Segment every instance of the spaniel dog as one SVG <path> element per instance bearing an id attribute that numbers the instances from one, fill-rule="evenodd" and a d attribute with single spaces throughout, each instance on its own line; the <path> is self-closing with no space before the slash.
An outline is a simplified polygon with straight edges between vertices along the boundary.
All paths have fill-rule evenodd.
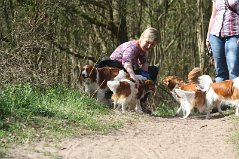
<path id="1" fill-rule="evenodd" d="M 141 77 L 139 86 L 137 87 L 135 82 L 130 79 L 123 79 L 119 81 L 108 81 L 107 84 L 109 88 L 113 93 L 112 97 L 111 98 L 114 104 L 114 108 L 118 108 L 122 107 L 122 112 L 125 112 L 127 107 L 129 107 L 129 109 L 131 109 L 135 108 L 135 111 L 141 113 L 142 111 L 140 100 L 141 99 L 145 96 L 146 93 L 155 91 L 155 85 L 153 81 L 151 80 L 144 79 L 144 77 Z"/>
<path id="2" fill-rule="evenodd" d="M 175 100 L 180 103 L 180 106 L 177 111 L 175 115 L 177 115 L 181 112 L 179 111 L 183 111 L 183 119 L 187 118 L 190 114 L 192 110 L 195 106 L 199 111 L 200 113 L 204 111 L 206 107 L 206 98 L 205 100 L 206 95 L 205 92 L 201 91 L 198 86 L 198 84 L 190 83 L 184 83 L 182 79 L 176 76 L 166 76 L 168 77 L 164 78 L 163 82 L 168 88 Z"/>
<path id="3" fill-rule="evenodd" d="M 206 75 L 203 75 L 198 78 L 199 84 L 200 82 L 200 87 L 202 91 L 206 92 L 206 98 L 208 109 L 207 114 L 207 118 L 211 118 L 210 110 L 214 107 L 217 107 L 219 112 L 219 113 L 223 114 L 221 110 L 221 103 L 225 102 L 230 103 L 235 106 L 236 106 L 236 110 L 235 115 L 238 116 L 239 114 L 239 77 L 236 78 L 232 80 L 226 80 L 221 82 L 213 83 L 213 82 L 210 76 Z"/>
<path id="4" fill-rule="evenodd" d="M 109 89 L 107 85 L 107 81 L 114 80 L 120 80 L 121 78 L 125 78 L 130 76 L 126 73 L 120 73 L 120 69 L 119 68 L 107 67 L 97 68 L 91 65 L 85 65 L 81 70 L 81 78 L 83 78 L 83 84 L 86 92 L 90 95 L 96 95 L 97 100 L 98 100 L 106 104 L 110 104 L 109 103 L 105 98 L 105 94 Z"/>

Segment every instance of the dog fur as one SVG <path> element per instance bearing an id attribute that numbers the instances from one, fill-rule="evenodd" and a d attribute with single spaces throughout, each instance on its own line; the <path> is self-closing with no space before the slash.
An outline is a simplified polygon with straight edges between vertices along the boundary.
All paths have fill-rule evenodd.
<path id="1" fill-rule="evenodd" d="M 193 108 L 196 107 L 199 111 L 200 113 L 204 111 L 206 107 L 206 98 L 205 100 L 206 94 L 198 88 L 198 84 L 192 83 L 184 83 L 182 79 L 176 76 L 166 76 L 168 77 L 164 78 L 163 82 L 168 88 L 175 100 L 180 103 L 180 106 L 177 111 L 175 115 L 175 116 L 179 114 L 181 110 L 182 112 L 183 110 L 183 119 L 186 119 L 190 114 Z"/>
<path id="2" fill-rule="evenodd" d="M 225 102 L 230 103 L 235 106 L 236 106 L 236 110 L 235 115 L 238 116 L 239 116 L 239 77 L 236 78 L 232 80 L 227 80 L 220 82 L 214 83 L 209 75 L 203 75 L 198 78 L 198 82 L 199 80 L 201 90 L 206 92 L 206 98 L 208 109 L 207 113 L 207 117 L 208 119 L 212 117 L 211 116 L 210 112 L 213 107 L 217 107 L 219 112 L 219 113 L 223 114 L 221 110 L 221 103 Z"/>
<path id="3" fill-rule="evenodd" d="M 110 89 L 113 93 L 112 97 L 111 98 L 114 104 L 114 109 L 122 107 L 122 112 L 125 112 L 127 107 L 129 107 L 129 109 L 135 109 L 136 112 L 138 112 L 142 113 L 142 110 L 140 100 L 141 99 L 145 96 L 146 93 L 155 91 L 155 85 L 153 81 L 151 80 L 149 80 L 141 79 L 138 88 L 136 87 L 136 83 L 133 81 L 129 79 L 122 79 L 124 80 L 116 81 L 108 81 L 107 84 Z"/>
<path id="4" fill-rule="evenodd" d="M 85 90 L 85 92 L 92 96 L 95 96 L 96 93 L 96 99 L 106 104 L 109 104 L 109 100 L 108 102 L 105 98 L 105 94 L 109 89 L 107 85 L 107 81 L 114 80 L 115 77 L 118 80 L 127 76 L 129 77 L 129 75 L 125 73 L 126 74 L 122 73 L 119 75 L 120 71 L 120 69 L 116 68 L 109 67 L 97 68 L 91 65 L 85 65 L 81 70 L 81 74 L 80 74 L 83 79 L 83 83 Z M 118 75 L 121 77 L 117 77 Z"/>

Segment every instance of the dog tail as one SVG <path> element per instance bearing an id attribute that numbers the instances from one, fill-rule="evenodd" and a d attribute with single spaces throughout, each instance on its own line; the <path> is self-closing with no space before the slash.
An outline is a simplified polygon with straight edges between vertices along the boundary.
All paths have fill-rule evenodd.
<path id="1" fill-rule="evenodd" d="M 209 89 L 211 83 L 213 83 L 212 78 L 208 75 L 201 75 L 203 76 L 199 76 L 198 79 L 199 86 L 201 90 L 205 92 L 206 91 Z"/>
<path id="2" fill-rule="evenodd" d="M 120 81 L 109 81 L 108 80 L 107 85 L 112 92 L 115 93 L 116 91 L 116 90 L 120 84 Z"/>
<path id="3" fill-rule="evenodd" d="M 199 76 L 203 75 L 202 74 L 202 69 L 200 67 L 196 67 L 192 69 L 188 74 L 188 82 L 191 83 L 198 83 L 198 80 L 197 80 Z"/>
<path id="4" fill-rule="evenodd" d="M 190 103 L 191 103 L 191 100 L 192 102 L 195 97 L 195 92 L 184 91 L 184 90 L 179 89 L 175 89 L 176 94 L 180 97 L 184 99 L 185 102 Z"/>

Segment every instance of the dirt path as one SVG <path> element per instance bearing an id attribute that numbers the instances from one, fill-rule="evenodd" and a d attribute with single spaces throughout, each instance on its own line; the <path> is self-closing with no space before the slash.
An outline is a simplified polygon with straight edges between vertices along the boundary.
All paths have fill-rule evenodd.
<path id="1" fill-rule="evenodd" d="M 187 120 L 183 120 L 178 118 L 171 118 L 151 117 L 146 121 L 142 122 L 129 126 L 129 125 L 122 129 L 114 132 L 106 136 L 100 135 L 88 137 L 80 137 L 67 139 L 59 144 L 54 146 L 50 144 L 36 143 L 31 145 L 27 145 L 17 149 L 12 152 L 11 158 L 38 159 L 56 158 L 73 159 L 236 159 L 236 149 L 234 145 L 230 144 L 229 139 L 230 135 L 232 134 L 234 129 L 233 122 L 229 117 L 218 118 L 214 118 L 210 120 L 206 120 L 202 118 L 191 117 Z"/>

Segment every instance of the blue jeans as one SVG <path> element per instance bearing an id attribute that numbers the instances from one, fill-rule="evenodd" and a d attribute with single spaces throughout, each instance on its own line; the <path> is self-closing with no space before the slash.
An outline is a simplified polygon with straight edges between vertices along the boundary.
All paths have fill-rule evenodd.
<path id="1" fill-rule="evenodd" d="M 140 69 L 138 70 L 134 70 L 135 74 L 144 76 L 145 77 L 148 79 L 153 80 L 155 83 L 156 81 L 159 70 L 157 66 L 148 66 L 148 74 L 147 72 L 148 76 L 146 76 L 141 72 L 145 72 Z"/>
<path id="2" fill-rule="evenodd" d="M 233 79 L 239 76 L 239 46 L 237 43 L 237 41 L 239 37 L 239 35 L 235 36 L 225 37 L 219 37 L 212 35 L 210 35 L 209 39 L 213 54 L 215 67 L 216 73 L 216 79 L 215 77 L 216 82 L 219 82 L 224 80 Z"/>

